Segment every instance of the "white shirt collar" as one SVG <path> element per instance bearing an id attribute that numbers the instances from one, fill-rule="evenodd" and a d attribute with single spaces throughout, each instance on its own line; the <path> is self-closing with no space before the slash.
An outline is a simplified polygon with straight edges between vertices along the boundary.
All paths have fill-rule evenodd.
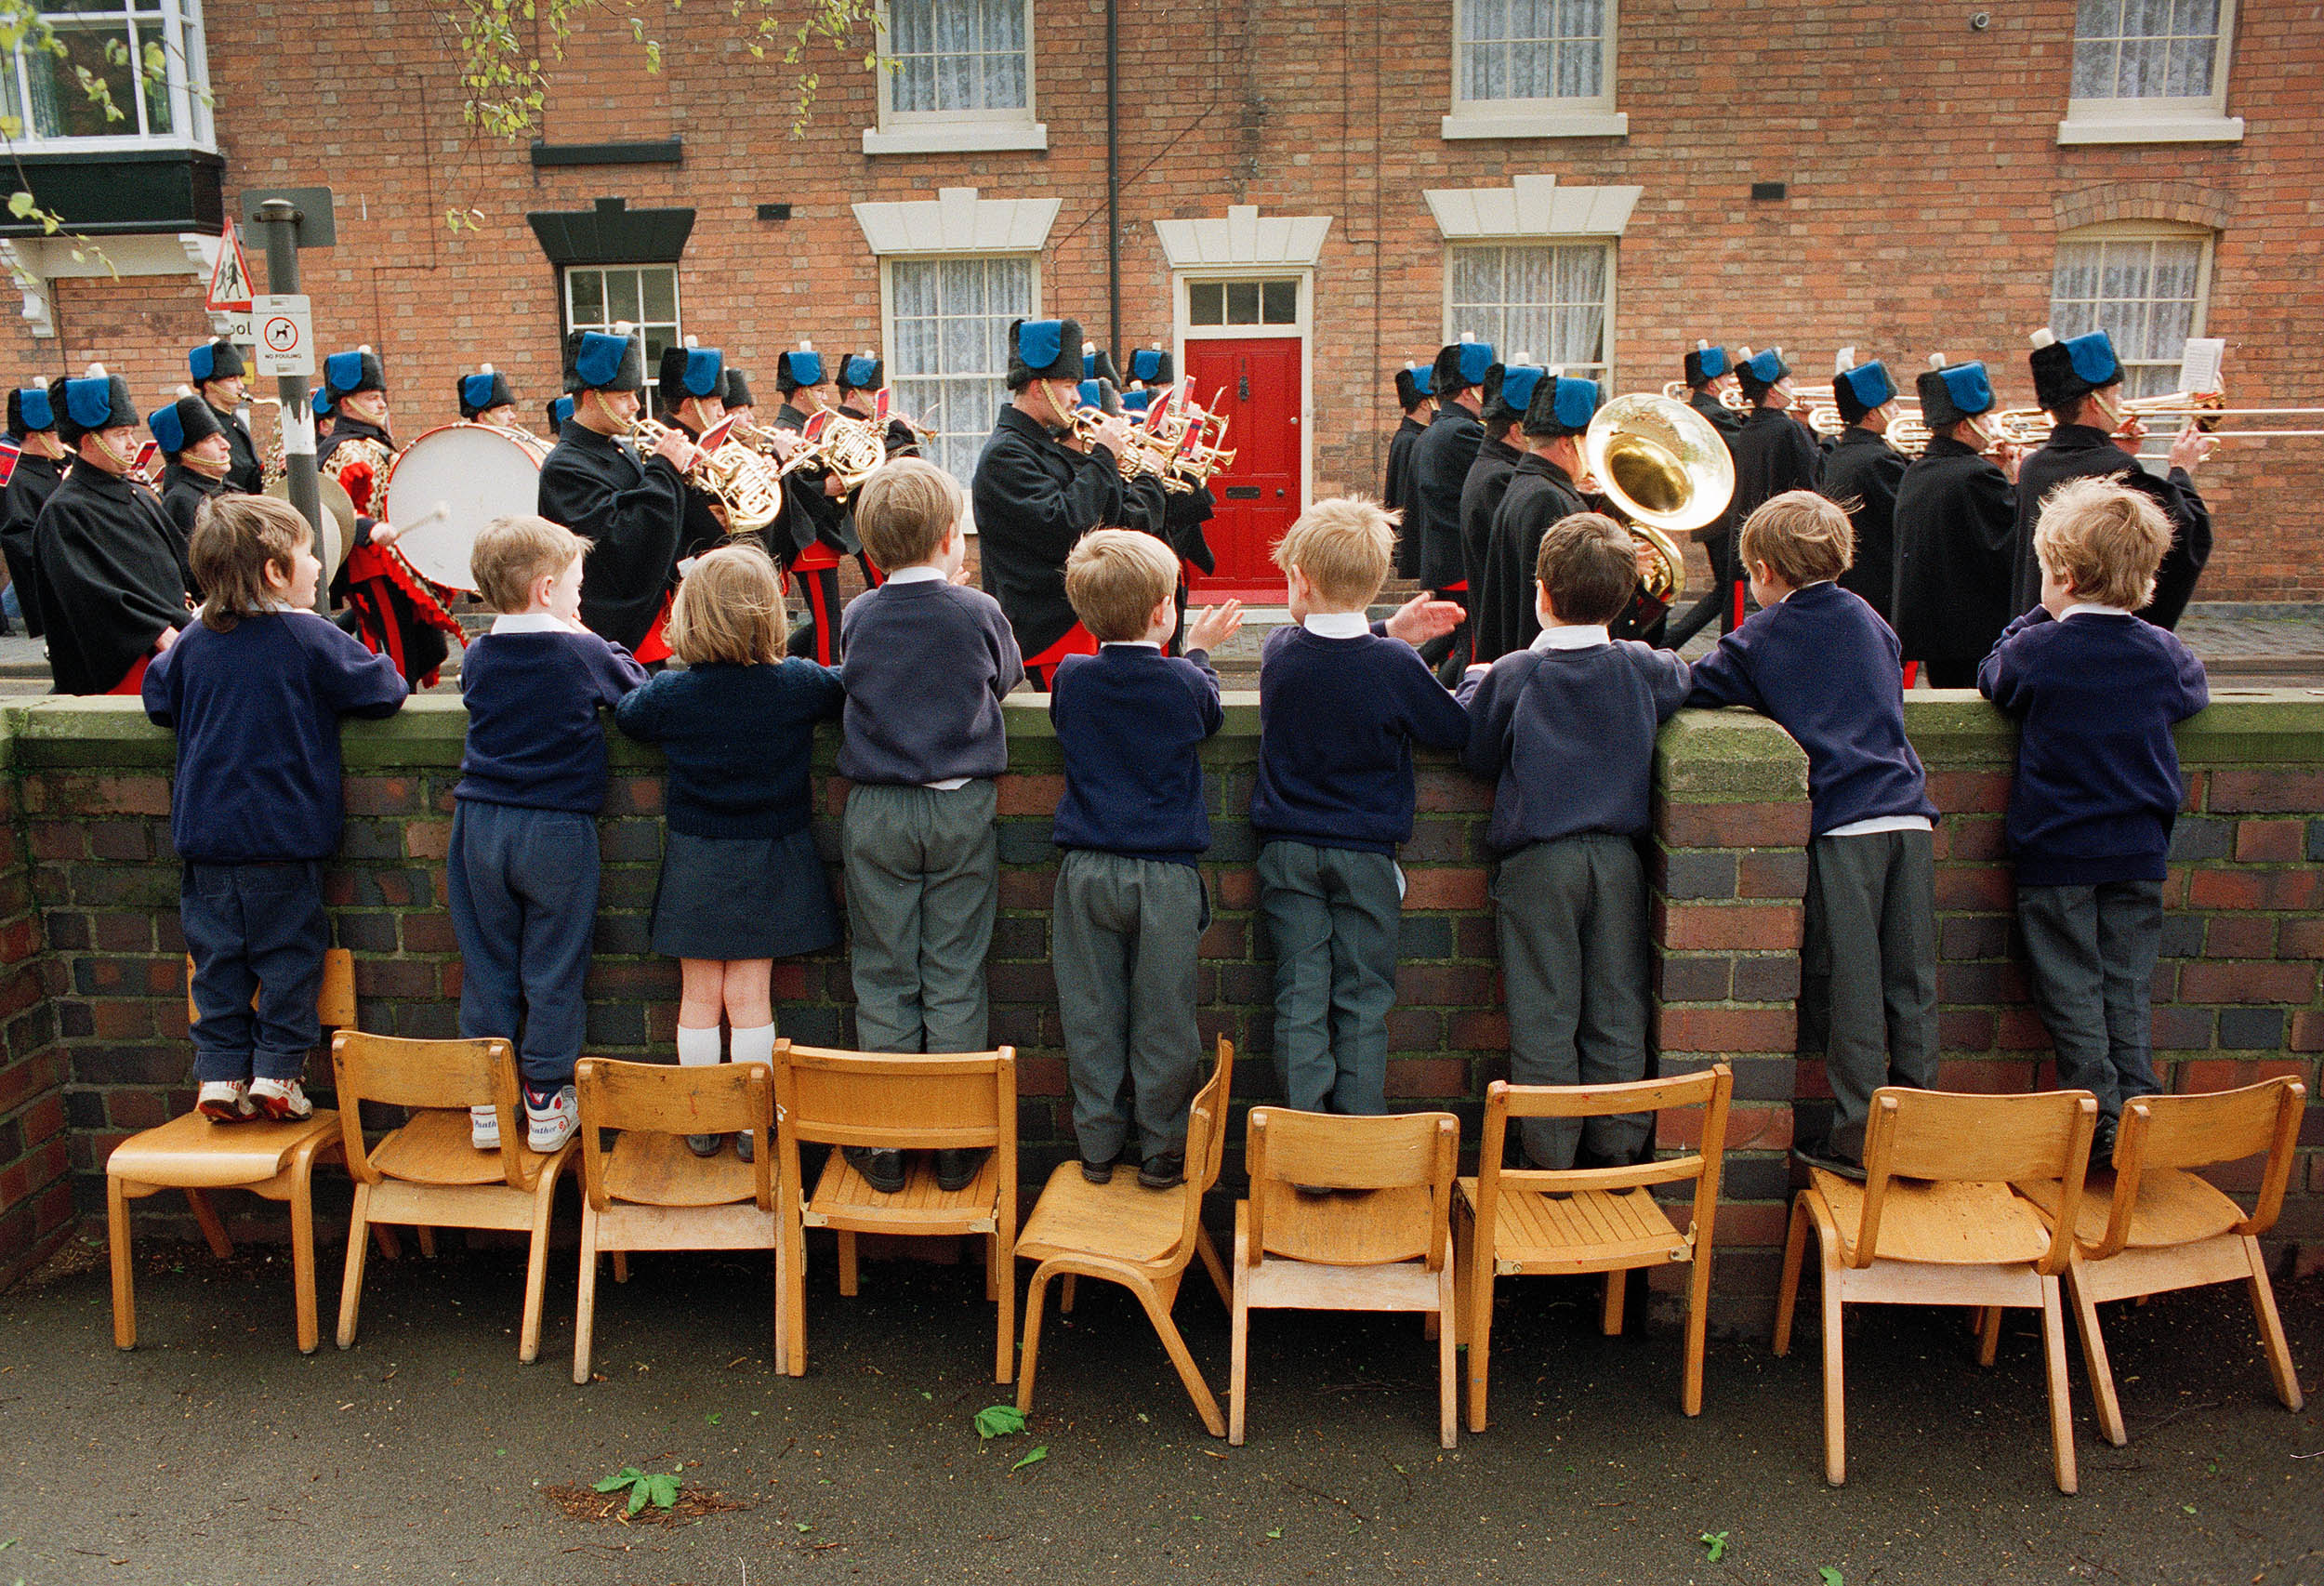
<path id="1" fill-rule="evenodd" d="M 927 563 L 920 563 L 900 569 L 887 576 L 885 582 L 898 585 L 931 581 L 944 582 L 948 576 L 942 568 Z"/>
<path id="2" fill-rule="evenodd" d="M 1302 619 L 1302 627 L 1308 631 L 1321 637 L 1336 639 L 1361 637 L 1369 632 L 1369 621 L 1367 612 L 1322 612 L 1310 614 Z"/>
<path id="3" fill-rule="evenodd" d="M 1144 648 L 1159 652 L 1161 647 L 1159 641 L 1147 640 L 1104 641 L 1100 648 Z"/>
<path id="4" fill-rule="evenodd" d="M 515 614 L 502 614 L 495 617 L 490 630 L 495 635 L 550 632 L 572 632 L 571 628 L 561 619 L 549 613 L 526 612 Z"/>
<path id="5" fill-rule="evenodd" d="M 1603 625 L 1572 625 L 1543 628 L 1527 648 L 1537 653 L 1545 653 L 1555 650 L 1578 650 L 1596 647 L 1611 643 L 1607 627 Z"/>
<path id="6" fill-rule="evenodd" d="M 2094 602 L 2078 602 L 2067 605 L 2061 615 L 2061 620 L 2083 615 L 2127 616 L 2134 614 L 2125 608 Z"/>

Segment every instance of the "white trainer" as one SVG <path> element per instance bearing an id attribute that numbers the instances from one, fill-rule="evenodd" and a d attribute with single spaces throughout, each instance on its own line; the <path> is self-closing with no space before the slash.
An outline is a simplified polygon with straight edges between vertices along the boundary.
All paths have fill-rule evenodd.
<path id="1" fill-rule="evenodd" d="M 252 1119 L 257 1114 L 248 1098 L 248 1083 L 241 1080 L 205 1081 L 200 1086 L 197 1102 L 197 1111 L 217 1123 L 236 1123 Z"/>
<path id="2" fill-rule="evenodd" d="M 535 1104 L 528 1092 L 524 1108 L 528 1125 L 528 1148 L 537 1154 L 548 1154 L 560 1149 L 577 1130 L 577 1097 L 575 1088 L 568 1084 L 552 1093 L 545 1104 Z"/>
<path id="3" fill-rule="evenodd" d="M 311 1101 L 305 1095 L 299 1079 L 257 1078 L 251 1082 L 248 1092 L 250 1101 L 266 1118 L 275 1121 L 302 1120 L 311 1117 L 314 1110 Z"/>
<path id="4" fill-rule="evenodd" d="M 471 1146 L 479 1152 L 493 1152 L 501 1149 L 501 1138 L 497 1107 L 491 1105 L 478 1105 L 469 1107 L 471 1125 Z"/>

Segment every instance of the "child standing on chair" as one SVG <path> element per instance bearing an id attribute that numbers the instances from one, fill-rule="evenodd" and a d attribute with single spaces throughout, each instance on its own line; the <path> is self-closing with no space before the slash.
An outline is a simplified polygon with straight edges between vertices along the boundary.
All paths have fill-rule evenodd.
<path id="1" fill-rule="evenodd" d="M 829 881 L 812 839 L 810 773 L 816 722 L 839 719 L 845 698 L 838 670 L 784 655 L 786 609 L 772 560 L 754 544 L 712 549 L 696 561 L 680 586 L 665 637 L 685 670 L 664 672 L 621 700 L 614 718 L 626 734 L 661 747 L 669 764 L 665 802 L 667 835 L 652 925 L 653 950 L 681 960 L 681 989 L 676 1045 L 680 1065 L 712 1065 L 721 1059 L 720 1019 L 730 1027 L 732 1061 L 771 1064 L 776 1034 L 771 998 L 772 959 L 824 950 L 841 939 Z M 687 1139 L 697 1156 L 716 1155 L 722 1137 L 699 1134 Z M 752 1136 L 735 1137 L 746 1161 Z"/>
<path id="2" fill-rule="evenodd" d="M 1635 839 L 1649 828 L 1652 764 L 1657 731 L 1687 697 L 1690 667 L 1672 652 L 1607 636 L 1637 589 L 1636 544 L 1616 521 L 1585 512 L 1557 521 L 1543 536 L 1537 557 L 1535 600 L 1540 632 L 1528 647 L 1471 670 L 1461 691 L 1472 720 L 1463 763 L 1496 785 L 1488 844 L 1500 858 L 1493 884 L 1510 1029 L 1510 1078 L 1517 1085 L 1606 1085 L 1645 1077 L 1650 966 L 1645 879 Z M 1651 1132 L 1651 1114 L 1519 1120 L 1525 1156 L 1539 1170 L 1631 1163 Z"/>
<path id="3" fill-rule="evenodd" d="M 1926 794 L 1924 771 L 1904 731 L 1899 641 L 1868 604 L 1834 582 L 1853 562 L 1853 531 L 1844 511 L 1814 493 L 1792 490 L 1757 508 L 1742 528 L 1737 552 L 1761 609 L 1693 667 L 1690 704 L 1747 706 L 1774 719 L 1797 741 L 1808 759 L 1811 835 L 1802 964 L 1802 1049 L 1822 1045 L 1835 1107 L 1829 1135 L 1797 1149 L 1812 1164 L 1858 1178 L 1870 1096 L 1882 1084 L 1934 1088 L 1937 1047 L 1932 820 L 1938 812 Z"/>
<path id="4" fill-rule="evenodd" d="M 1304 1111 L 1370 1115 L 1386 1112 L 1387 1016 L 1393 1003 L 1404 880 L 1394 852 L 1412 835 L 1416 800 L 1412 746 L 1459 750 L 1469 738 L 1470 720 L 1411 645 L 1368 622 L 1367 610 L 1388 576 L 1395 541 L 1394 521 L 1373 501 L 1348 496 L 1316 502 L 1294 522 L 1273 554 L 1287 579 L 1292 625 L 1274 630 L 1263 644 L 1260 682 L 1261 737 L 1250 820 L 1259 842 L 1260 901 L 1275 955 L 1275 1061 L 1288 1106 Z"/>
<path id="5" fill-rule="evenodd" d="M 2133 615 L 2152 598 L 2157 572 L 2172 543 L 2171 524 L 2149 496 L 2103 478 L 2071 480 L 2043 501 L 2033 541 L 2042 575 L 2041 603 L 2009 625 L 1978 672 L 1981 692 L 2022 724 L 2005 826 L 2034 1001 L 2053 1041 L 2060 1086 L 2093 1091 L 2101 1110 L 2091 1153 L 2094 1166 L 2110 1165 L 2122 1104 L 2160 1089 L 2152 1065 L 2149 984 L 2159 955 L 2168 842 L 2185 791 L 2171 728 L 2209 704 L 2204 666 L 2172 633 Z"/>
<path id="6" fill-rule="evenodd" d="M 1065 763 L 1065 792 L 1056 810 L 1052 839 L 1064 851 L 1054 889 L 1053 958 L 1081 1170 L 1089 1183 L 1105 1183 L 1126 1145 L 1135 1144 L 1140 1185 L 1165 1190 L 1182 1183 L 1189 1106 L 1200 1077 L 1195 959 L 1209 911 L 1197 863 L 1210 842 L 1199 748 L 1223 723 L 1219 683 L 1207 652 L 1240 628 L 1239 602 L 1204 610 L 1188 631 L 1184 656 L 1166 656 L 1161 647 L 1178 632 L 1178 562 L 1162 541 L 1137 530 L 1099 529 L 1082 536 L 1065 560 L 1064 589 L 1077 619 L 1101 642 L 1098 655 L 1063 658 L 1054 675 L 1050 711 Z"/>
<path id="7" fill-rule="evenodd" d="M 181 869 L 181 925 L 191 959 L 197 1110 L 217 1122 L 305 1118 L 313 1112 L 300 1081 L 306 1059 L 322 1038 L 316 1007 L 330 934 L 321 891 L 321 865 L 337 851 L 342 826 L 340 718 L 392 716 L 409 692 L 391 659 L 370 652 L 312 610 L 320 571 L 308 522 L 286 503 L 265 496 L 223 496 L 203 505 L 189 556 L 207 600 L 193 622 L 147 668 L 140 694 L 149 719 L 178 734 L 170 829 Z"/>
<path id="8" fill-rule="evenodd" d="M 578 617 L 587 539 L 535 515 L 497 518 L 479 535 L 470 561 L 479 594 L 500 615 L 464 652 L 460 681 L 469 720 L 446 865 L 449 905 L 462 958 L 461 1036 L 512 1038 L 517 1047 L 530 1150 L 546 1154 L 561 1146 L 578 1124 L 572 1077 L 584 1036 L 584 992 L 601 880 L 597 818 L 608 784 L 608 747 L 599 713 L 646 681 L 646 673 L 627 650 L 584 628 Z M 478 1150 L 499 1149 L 497 1113 L 487 1106 L 471 1109 L 471 1141 Z"/>
<path id="9" fill-rule="evenodd" d="M 1011 627 L 992 597 L 960 584 L 966 557 L 961 492 L 950 476 L 923 460 L 898 459 L 882 466 L 863 487 L 855 508 L 858 535 L 886 580 L 851 602 L 840 620 L 846 700 L 838 770 L 852 782 L 841 840 L 851 927 L 859 1046 L 874 1052 L 943 1053 L 987 1051 L 988 1008 L 984 966 L 997 910 L 998 872 L 995 780 L 1009 765 L 1001 701 L 1024 675 Z M 906 1173 L 900 1151 L 848 1147 L 848 1157 L 880 1194 L 902 1190 Z M 940 1187 L 957 1192 L 973 1182 L 985 1153 L 949 1149 L 936 1154 Z"/>

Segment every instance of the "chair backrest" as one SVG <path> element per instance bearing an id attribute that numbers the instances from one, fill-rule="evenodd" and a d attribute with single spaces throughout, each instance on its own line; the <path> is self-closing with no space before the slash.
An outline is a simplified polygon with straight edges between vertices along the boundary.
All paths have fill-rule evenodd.
<path id="1" fill-rule="evenodd" d="M 2125 1104 L 2113 1159 L 2117 1178 L 2106 1233 L 2092 1257 L 2102 1260 L 2120 1251 L 2128 1237 L 2143 1175 L 2150 1170 L 2193 1170 L 2266 1154 L 2258 1197 L 2252 1213 L 2231 1231 L 2239 1236 L 2264 1234 L 2276 1223 L 2292 1167 L 2304 1111 L 2305 1085 L 2285 1075 L 2228 1091 L 2137 1097 Z"/>
<path id="2" fill-rule="evenodd" d="M 318 1012 L 320 1023 L 328 1029 L 353 1028 L 357 1017 L 352 953 L 349 948 L 336 947 L 325 949 L 323 978 L 318 991 Z M 190 954 L 186 956 L 187 1008 L 190 1026 L 199 1022 L 191 989 L 195 963 Z"/>
<path id="3" fill-rule="evenodd" d="M 343 1029 L 335 1034 L 331 1048 L 337 1094 L 349 1173 L 363 1182 L 378 1183 L 381 1175 L 372 1167 L 363 1141 L 359 1104 L 365 1101 L 414 1110 L 494 1106 L 499 1114 L 505 1182 L 522 1190 L 533 1187 L 540 1160 L 524 1146 L 523 1113 L 519 1103 L 518 1076 L 512 1045 L 505 1038 L 403 1039 Z"/>
<path id="4" fill-rule="evenodd" d="M 606 1183 L 607 1156 L 600 1130 L 631 1130 L 672 1135 L 748 1133 L 757 1135 L 753 1162 L 756 1203 L 762 1211 L 774 1208 L 769 1132 L 773 1114 L 773 1088 L 766 1066 L 756 1063 L 688 1065 L 634 1063 L 586 1057 L 576 1064 L 575 1080 L 585 1191 L 592 1207 L 601 1213 L 614 1202 Z"/>
<path id="5" fill-rule="evenodd" d="M 1990 1096 L 1883 1086 L 1872 1096 L 1864 1156 L 1867 1178 L 1863 1216 L 1849 1264 L 1865 1267 L 1878 1255 L 1878 1228 L 1890 1181 L 1898 1178 L 1940 1182 L 1976 1183 L 2059 1180 L 2063 1190 L 2050 1252 L 2039 1265 L 2045 1276 L 2065 1269 L 2097 1115 L 2095 1097 L 2083 1090 Z"/>
<path id="6" fill-rule="evenodd" d="M 1261 1106 L 1248 1117 L 1246 1162 L 1251 1183 L 1245 1261 L 1255 1265 L 1267 1254 L 1328 1265 L 1373 1265 L 1422 1259 L 1433 1271 L 1442 1266 L 1448 1238 L 1451 1192 L 1459 1147 L 1459 1121 L 1446 1112 L 1353 1117 Z M 1359 1196 L 1319 1194 L 1315 1191 L 1364 1191 Z"/>
<path id="7" fill-rule="evenodd" d="M 1213 1073 L 1192 1099 L 1184 1152 L 1183 1221 L 1174 1259 L 1181 1261 L 1190 1258 L 1196 1246 L 1203 1196 L 1216 1183 L 1221 1170 L 1235 1054 L 1232 1043 L 1222 1037 L 1217 1038 Z"/>
<path id="8" fill-rule="evenodd" d="M 1730 1065 L 1717 1064 L 1690 1074 L 1599 1086 L 1520 1086 L 1498 1080 L 1489 1085 L 1478 1165 L 1478 1220 L 1481 1227 L 1491 1227 L 1503 1191 L 1559 1192 L 1618 1191 L 1663 1183 L 1694 1183 L 1693 1225 L 1697 1249 L 1708 1247 L 1719 1194 L 1733 1081 Z M 1513 1170 L 1504 1167 L 1509 1120 L 1513 1117 L 1574 1117 L 1697 1108 L 1704 1110 L 1697 1150 L 1633 1165 L 1558 1170 Z"/>
<path id="9" fill-rule="evenodd" d="M 779 1041 L 774 1066 L 777 1106 L 785 1138 L 803 1142 L 903 1149 L 1006 1147 L 1013 1160 L 1016 1124 L 1015 1054 L 1011 1047 L 987 1052 L 934 1055 L 867 1053 L 796 1046 Z"/>

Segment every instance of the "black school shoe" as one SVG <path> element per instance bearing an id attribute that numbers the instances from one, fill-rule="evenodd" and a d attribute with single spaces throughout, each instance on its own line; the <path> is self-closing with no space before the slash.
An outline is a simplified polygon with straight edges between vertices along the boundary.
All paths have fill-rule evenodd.
<path id="1" fill-rule="evenodd" d="M 1139 1170 L 1138 1183 L 1141 1187 L 1159 1191 L 1177 1187 L 1184 1183 L 1183 1153 L 1176 1152 L 1144 1159 Z"/>
<path id="2" fill-rule="evenodd" d="M 1100 1162 L 1085 1158 L 1079 1158 L 1079 1168 L 1086 1182 L 1096 1186 L 1110 1183 L 1115 1164 L 1111 1160 Z"/>
<path id="3" fill-rule="evenodd" d="M 906 1177 L 902 1151 L 894 1149 L 842 1146 L 843 1156 L 866 1181 L 875 1192 L 885 1195 L 899 1194 L 905 1186 Z"/>
<path id="4" fill-rule="evenodd" d="M 955 1193 L 967 1189 L 976 1179 L 989 1152 L 984 1148 L 945 1148 L 934 1152 L 934 1168 L 939 1189 L 946 1193 Z"/>
<path id="5" fill-rule="evenodd" d="M 717 1156 L 723 1147 L 725 1136 L 719 1134 L 690 1134 L 684 1137 L 687 1147 L 695 1157 L 705 1159 Z"/>
<path id="6" fill-rule="evenodd" d="M 2110 1170 L 2113 1166 L 2113 1158 L 2119 1133 L 2119 1122 L 2118 1118 L 2102 1116 L 2096 1123 L 2091 1145 L 2088 1161 L 2088 1170 Z"/>
<path id="7" fill-rule="evenodd" d="M 1867 1172 L 1859 1161 L 1838 1152 L 1830 1146 L 1828 1141 L 1818 1141 L 1804 1144 L 1795 1144 L 1792 1153 L 1794 1157 L 1810 1167 L 1820 1169 L 1854 1182 L 1862 1183 L 1867 1181 Z"/>

